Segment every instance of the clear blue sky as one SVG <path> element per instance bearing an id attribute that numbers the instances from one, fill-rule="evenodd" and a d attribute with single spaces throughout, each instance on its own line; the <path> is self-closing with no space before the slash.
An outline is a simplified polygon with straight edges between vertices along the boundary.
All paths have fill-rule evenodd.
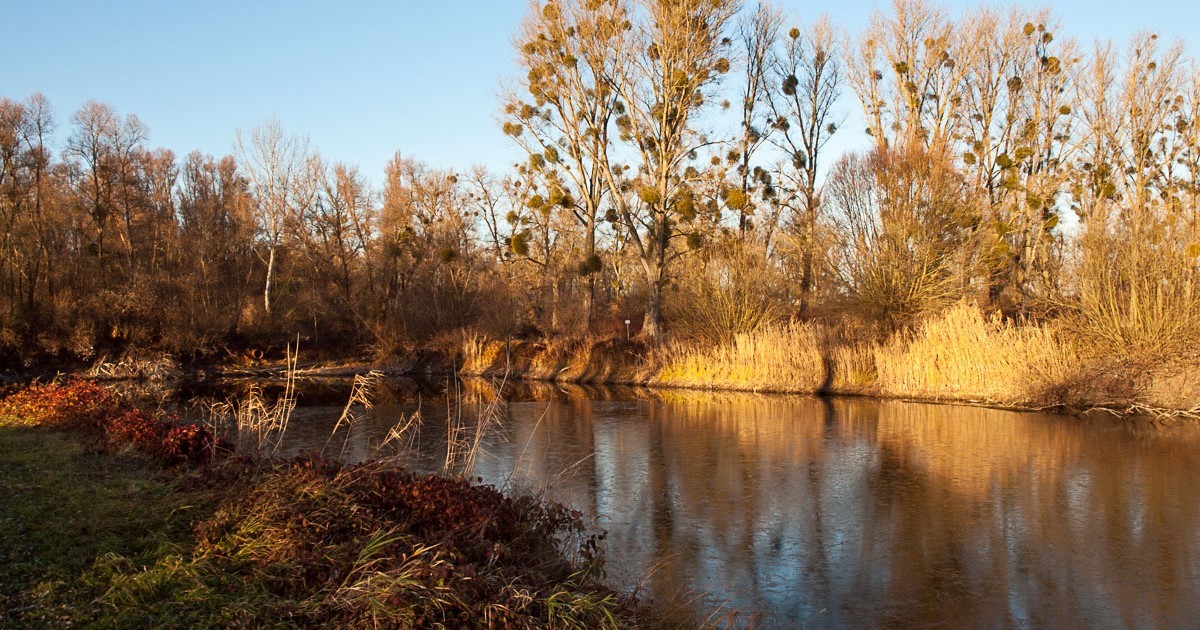
<path id="1" fill-rule="evenodd" d="M 357 164 L 373 181 L 381 181 L 384 164 L 397 149 L 439 167 L 464 168 L 477 162 L 502 170 L 519 155 L 495 124 L 500 80 L 514 76 L 512 38 L 527 7 L 525 0 L 400 0 L 372 2 L 135 0 L 121 1 L 0 0 L 3 34 L 0 38 L 0 96 L 20 100 L 39 90 L 55 107 L 60 142 L 69 133 L 70 115 L 90 98 L 111 104 L 122 114 L 135 113 L 150 130 L 150 145 L 170 148 L 181 156 L 194 149 L 219 156 L 231 152 L 236 129 L 248 129 L 274 114 L 290 133 L 307 134 L 326 158 Z M 1087 43 L 1100 36 L 1123 43 L 1137 30 L 1153 29 L 1168 39 L 1183 37 L 1193 55 L 1200 49 L 1200 3 L 1178 0 L 1119 2 L 1071 0 L 1050 4 L 1062 21 L 1062 32 Z M 806 24 L 823 10 L 850 32 L 860 31 L 874 7 L 887 3 L 850 0 L 826 3 L 785 0 L 780 3 L 795 24 Z M 952 15 L 979 2 L 943 1 Z M 850 147 L 863 140 L 846 136 L 838 143 Z M 860 133 L 848 125 L 844 134 Z"/>

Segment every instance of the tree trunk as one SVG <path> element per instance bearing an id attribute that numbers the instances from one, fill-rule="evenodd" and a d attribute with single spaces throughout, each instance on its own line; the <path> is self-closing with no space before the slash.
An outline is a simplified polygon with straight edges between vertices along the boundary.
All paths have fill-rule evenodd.
<path id="1" fill-rule="evenodd" d="M 276 256 L 276 248 L 273 246 L 269 248 L 269 252 L 265 283 L 263 296 L 265 312 L 269 315 L 271 312 L 271 293 Z"/>
<path id="2" fill-rule="evenodd" d="M 648 340 L 658 340 L 661 335 L 661 321 L 662 287 L 661 276 L 654 270 L 647 268 L 648 294 L 641 335 Z"/>
<path id="3" fill-rule="evenodd" d="M 557 278 L 552 278 L 550 283 L 551 295 L 550 329 L 553 333 L 558 331 L 558 318 L 559 286 Z"/>
<path id="4" fill-rule="evenodd" d="M 801 268 L 799 315 L 800 319 L 807 319 L 809 315 L 811 297 L 813 286 L 813 251 L 815 247 L 815 209 L 810 201 L 805 220 L 805 240 L 802 255 Z"/>
<path id="5" fill-rule="evenodd" d="M 583 298 L 584 302 L 584 318 L 583 328 L 585 333 L 590 333 L 592 329 L 594 302 L 595 283 L 594 274 L 589 274 L 585 279 L 586 286 Z"/>
<path id="6" fill-rule="evenodd" d="M 600 271 L 591 269 L 591 262 L 595 253 L 595 233 L 596 229 L 595 212 L 590 212 L 586 224 L 585 246 L 584 259 L 587 273 L 585 277 L 586 287 L 584 298 L 584 318 L 583 329 L 585 333 L 591 333 L 594 314 L 595 275 Z"/>

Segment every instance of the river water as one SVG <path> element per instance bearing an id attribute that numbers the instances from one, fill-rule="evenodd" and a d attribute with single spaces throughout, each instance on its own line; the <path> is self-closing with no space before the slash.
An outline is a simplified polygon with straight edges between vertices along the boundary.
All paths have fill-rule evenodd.
<path id="1" fill-rule="evenodd" d="M 536 492 L 580 510 L 607 534 L 607 571 L 613 583 L 714 612 L 714 618 L 763 627 L 935 626 L 940 627 L 1193 627 L 1200 622 L 1200 425 L 1098 417 L 1086 418 L 895 401 L 544 386 L 511 388 L 497 399 L 494 383 L 452 383 L 446 391 L 393 381 L 374 388 L 374 409 L 359 409 L 333 433 L 350 388 L 347 381 L 306 386 L 279 450 L 284 453 L 318 449 L 349 460 L 394 456 L 415 467 L 433 471 L 445 465 L 448 430 L 464 445 L 479 443 L 471 474 L 508 490 Z M 420 429 L 379 448 L 391 429 L 420 410 Z M 478 435 L 474 430 L 481 411 L 496 422 Z"/>

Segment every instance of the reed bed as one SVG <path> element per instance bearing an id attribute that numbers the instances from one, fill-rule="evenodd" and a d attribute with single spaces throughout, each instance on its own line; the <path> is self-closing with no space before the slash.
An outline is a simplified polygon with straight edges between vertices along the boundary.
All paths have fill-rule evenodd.
<path id="1" fill-rule="evenodd" d="M 658 366 L 652 384 L 697 388 L 795 392 L 814 392 L 829 384 L 831 376 L 827 351 L 828 343 L 825 332 L 814 324 L 794 323 L 783 327 L 767 327 L 755 332 L 738 334 L 733 342 L 708 347 L 692 343 L 671 343 L 660 349 L 650 360 Z"/>
<path id="2" fill-rule="evenodd" d="M 997 317 L 987 317 L 973 304 L 959 303 L 939 316 L 925 321 L 913 332 L 899 334 L 873 349 L 879 393 L 891 396 L 926 399 L 970 401 L 1011 405 L 1043 405 L 1058 402 L 1045 399 L 1048 391 L 1073 379 L 1083 362 L 1079 352 L 1060 331 L 1049 325 L 1017 324 Z"/>
<path id="3" fill-rule="evenodd" d="M 986 315 L 974 303 L 962 302 L 924 320 L 915 329 L 896 332 L 882 340 L 871 340 L 819 324 L 792 322 L 737 335 L 732 341 L 716 344 L 678 339 L 640 353 L 596 352 L 614 340 L 575 342 L 574 359 L 551 376 L 561 381 L 636 382 L 649 385 L 717 390 L 804 393 L 859 394 L 915 399 L 968 402 L 1027 408 L 1164 408 L 1190 410 L 1200 405 L 1200 379 L 1193 378 L 1195 361 L 1161 366 L 1145 366 L 1128 357 L 1110 357 L 1087 349 L 1087 345 L 1060 324 L 1022 322 Z M 604 369 L 583 369 L 578 362 L 596 362 L 595 355 L 603 355 Z M 514 372 L 517 377 L 544 378 L 542 368 L 532 373 Z M 532 365 L 547 363 L 535 355 Z M 477 348 L 491 347 L 476 339 Z"/>

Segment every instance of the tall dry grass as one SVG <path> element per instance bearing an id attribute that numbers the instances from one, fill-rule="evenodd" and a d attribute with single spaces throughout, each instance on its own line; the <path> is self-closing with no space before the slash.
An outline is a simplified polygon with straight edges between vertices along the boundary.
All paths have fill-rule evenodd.
<path id="1" fill-rule="evenodd" d="M 912 332 L 898 334 L 872 349 L 878 376 L 876 384 L 881 393 L 891 396 L 968 401 L 1013 405 L 1040 405 L 1057 403 L 1044 398 L 1047 392 L 1074 379 L 1082 362 L 1078 349 L 1053 325 L 1018 324 L 995 317 L 986 317 L 975 304 L 961 302 L 935 317 L 925 320 Z"/>
<path id="2" fill-rule="evenodd" d="M 737 334 L 733 341 L 712 346 L 699 343 L 671 342 L 654 352 L 649 360 L 657 367 L 652 383 L 660 385 L 700 388 L 799 392 L 814 392 L 829 384 L 828 340 L 825 331 L 816 325 L 808 323 L 793 323 L 788 325 L 765 327 L 756 331 Z"/>
<path id="3" fill-rule="evenodd" d="M 489 339 L 475 330 L 464 330 L 461 334 L 461 339 L 458 344 L 462 362 L 459 371 L 464 374 L 474 375 L 483 374 L 485 370 L 492 366 L 496 359 L 497 353 L 503 350 L 503 341 Z"/>
<path id="4" fill-rule="evenodd" d="M 984 315 L 976 305 L 964 302 L 922 322 L 915 330 L 898 332 L 881 342 L 842 338 L 837 332 L 812 323 L 796 323 L 738 335 L 733 342 L 711 346 L 681 343 L 667 344 L 651 357 L 657 368 L 652 384 L 683 387 L 759 391 L 847 393 L 944 400 L 974 401 L 995 404 L 1031 406 L 1060 404 L 1051 394 L 1066 388 L 1079 379 L 1080 367 L 1084 362 L 1078 349 L 1058 328 L 1048 325 L 1020 324 Z"/>
<path id="5" fill-rule="evenodd" d="M 236 431 L 238 450 L 266 457 L 273 456 L 281 444 L 292 414 L 297 405 L 296 388 L 297 367 L 299 348 L 294 349 L 287 347 L 284 391 L 275 401 L 268 401 L 259 386 L 254 385 L 246 395 L 236 402 L 232 401 L 217 402 L 210 405 L 207 415 L 209 424 L 219 431 L 228 428 Z"/>
<path id="6" fill-rule="evenodd" d="M 477 460 L 483 449 L 485 440 L 499 428 L 507 417 L 507 402 L 501 394 L 507 379 L 507 374 L 503 380 L 491 383 L 491 390 L 487 392 L 472 392 L 473 396 L 464 396 L 455 383 L 455 396 L 447 401 L 446 451 L 443 466 L 443 474 L 469 476 L 474 469 Z M 469 421 L 464 413 L 464 405 L 474 406 L 474 421 Z"/>
<path id="7" fill-rule="evenodd" d="M 340 429 L 345 428 L 343 443 L 337 459 L 342 459 L 350 440 L 350 431 L 363 413 L 368 413 L 375 407 L 371 394 L 379 385 L 382 379 L 382 373 L 373 370 L 365 374 L 355 375 L 350 394 L 341 414 L 322 450 L 322 455 L 328 455 L 327 450 Z"/>

